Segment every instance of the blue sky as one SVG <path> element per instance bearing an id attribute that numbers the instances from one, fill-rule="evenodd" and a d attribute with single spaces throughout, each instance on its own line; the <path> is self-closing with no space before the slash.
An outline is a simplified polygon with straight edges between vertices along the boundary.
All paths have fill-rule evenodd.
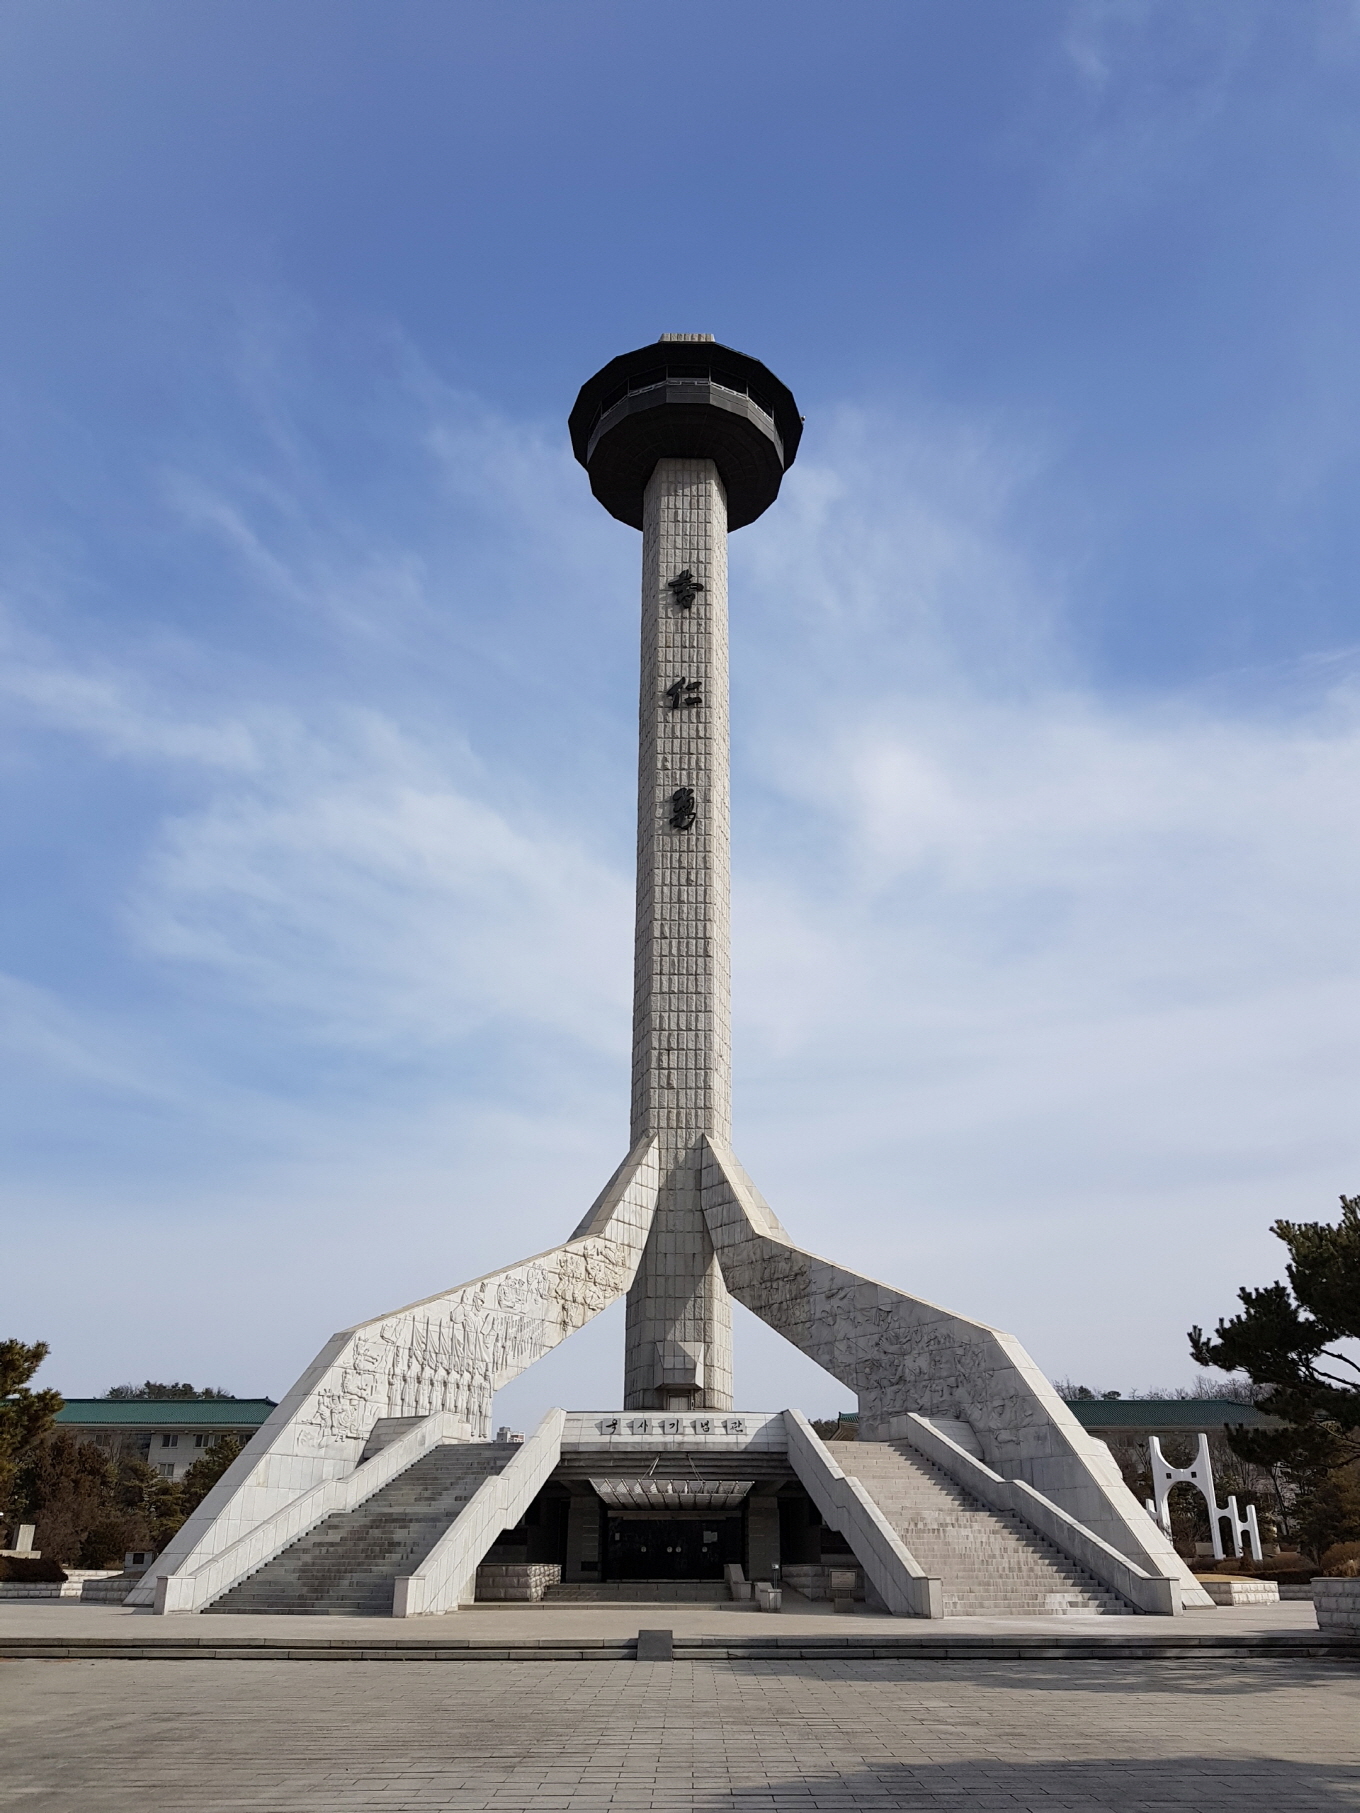
<path id="1" fill-rule="evenodd" d="M 611 355 L 667 331 L 704 331 L 765 359 L 796 391 L 808 430 L 778 507 L 732 542 L 737 1150 L 800 1241 L 1019 1334 L 1049 1372 L 1124 1391 L 1191 1378 L 1183 1331 L 1279 1271 L 1272 1217 L 1323 1217 L 1360 1183 L 1357 921 L 1360 814 L 1360 238 L 1360 8 L 1342 1 L 926 0 L 717 5 L 527 4 L 7 0 L 0 12 L 0 822 L 0 1026 L 4 1331 L 53 1343 L 45 1378 L 76 1394 L 149 1373 L 278 1395 L 332 1330 L 564 1238 L 625 1147 L 638 540 L 595 506 L 564 434 L 577 385 Z M 613 1312 L 503 1396 L 508 1417 L 617 1398 L 621 1328 Z M 739 1318 L 740 1398 L 829 1409 L 847 1394 Z"/>

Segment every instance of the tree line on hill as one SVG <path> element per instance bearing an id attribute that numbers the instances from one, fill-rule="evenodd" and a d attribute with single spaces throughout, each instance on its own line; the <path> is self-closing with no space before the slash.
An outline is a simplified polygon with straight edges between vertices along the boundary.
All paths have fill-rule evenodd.
<path id="1" fill-rule="evenodd" d="M 188 1383 L 163 1383 L 149 1380 L 140 1385 L 125 1383 L 111 1388 L 103 1394 L 104 1400 L 123 1401 L 235 1401 L 235 1394 L 218 1388 L 197 1388 Z"/>

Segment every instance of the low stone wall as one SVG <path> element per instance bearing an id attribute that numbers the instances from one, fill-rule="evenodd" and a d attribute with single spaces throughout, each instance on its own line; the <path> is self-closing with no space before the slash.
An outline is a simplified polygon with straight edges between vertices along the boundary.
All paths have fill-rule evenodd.
<path id="1" fill-rule="evenodd" d="M 562 1571 L 558 1564 L 530 1564 L 484 1563 L 477 1568 L 475 1596 L 477 1601 L 541 1601 L 549 1587 L 560 1584 Z"/>
<path id="2" fill-rule="evenodd" d="M 1281 1590 L 1275 1581 L 1270 1581 L 1232 1576 L 1198 1576 L 1198 1582 L 1218 1606 L 1245 1605 L 1261 1605 L 1279 1603 Z"/>
<path id="3" fill-rule="evenodd" d="M 1313 1597 L 1319 1629 L 1360 1635 L 1360 1578 L 1335 1578 L 1319 1576 L 1313 1580 Z"/>
<path id="4" fill-rule="evenodd" d="M 83 1581 L 81 1596 L 82 1603 L 121 1604 L 140 1577 L 140 1572 L 130 1572 L 97 1579 Z"/>
<path id="5" fill-rule="evenodd" d="M 0 1601 L 25 1600 L 57 1600 L 86 1603 L 120 1603 L 140 1576 L 135 1573 L 112 1572 L 104 1570 L 74 1570 L 68 1570 L 66 1580 L 58 1582 L 24 1582 L 0 1581 Z"/>
<path id="6" fill-rule="evenodd" d="M 837 1572 L 855 1564 L 849 1562 L 838 1564 L 786 1564 L 781 1569 L 782 1583 L 811 1600 L 830 1600 L 833 1596 L 831 1588 L 831 1575 L 834 1567 Z M 862 1569 L 855 1567 L 855 1584 L 853 1596 L 856 1601 L 864 1602 L 866 1595 L 865 1581 Z"/>

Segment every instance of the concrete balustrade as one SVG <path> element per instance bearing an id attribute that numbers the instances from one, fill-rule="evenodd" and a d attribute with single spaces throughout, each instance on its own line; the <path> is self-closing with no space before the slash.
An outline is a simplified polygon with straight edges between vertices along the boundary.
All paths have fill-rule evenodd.
<path id="1" fill-rule="evenodd" d="M 1157 1615 L 1175 1615 L 1181 1611 L 1183 1591 L 1180 1580 L 1149 1574 L 1024 1481 L 1004 1479 L 920 1414 L 892 1419 L 891 1433 L 924 1455 L 959 1485 L 993 1510 L 1012 1513 L 1139 1611 Z"/>
<path id="2" fill-rule="evenodd" d="M 858 1481 L 847 1477 L 801 1411 L 784 1411 L 790 1464 L 826 1522 L 845 1536 L 866 1576 L 893 1615 L 933 1618 L 943 1617 L 943 1583 L 937 1578 L 927 1576 Z"/>
<path id="3" fill-rule="evenodd" d="M 394 1580 L 392 1616 L 401 1618 L 450 1612 L 474 1601 L 477 1567 L 503 1530 L 516 1526 L 559 1462 L 566 1412 L 553 1408 L 503 1471 L 485 1481 L 414 1573 Z"/>
<path id="4" fill-rule="evenodd" d="M 432 1447 L 465 1439 L 466 1423 L 446 1411 L 430 1415 L 344 1478 L 325 1480 L 297 1497 L 193 1572 L 165 1574 L 156 1579 L 154 1609 L 157 1614 L 199 1611 L 270 1561 L 330 1515 L 354 1509 L 407 1469 Z"/>

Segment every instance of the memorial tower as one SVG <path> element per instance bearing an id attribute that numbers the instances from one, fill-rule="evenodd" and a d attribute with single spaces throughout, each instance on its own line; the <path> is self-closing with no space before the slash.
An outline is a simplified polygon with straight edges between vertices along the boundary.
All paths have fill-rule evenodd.
<path id="1" fill-rule="evenodd" d="M 796 1564 L 810 1593 L 836 1555 L 856 1561 L 882 1604 L 896 1614 L 941 1617 L 947 1604 L 1018 1610 L 1011 1576 L 1024 1573 L 1031 1610 L 1124 1605 L 1163 1613 L 1210 1601 L 1122 1480 L 1108 1450 L 1088 1435 L 1014 1337 L 815 1254 L 794 1242 L 740 1165 L 731 1147 L 727 537 L 770 507 L 797 452 L 803 425 L 790 390 L 761 363 L 704 335 L 669 335 L 609 362 L 582 387 L 569 418 L 572 446 L 604 508 L 642 534 L 637 891 L 630 1149 L 573 1233 L 559 1245 L 334 1334 L 126 1599 L 158 1610 L 381 1610 L 400 1617 L 448 1611 L 498 1589 L 493 1575 L 556 1568 L 574 1588 L 626 1579 L 716 1579 L 738 1562 L 757 1582 Z M 621 1296 L 627 1299 L 624 1403 L 593 1411 L 549 1410 L 528 1440 L 491 1438 L 494 1394 Z M 798 1409 L 743 1414 L 733 1404 L 730 1301 L 733 1297 L 836 1379 L 857 1399 L 859 1442 L 833 1456 Z M 972 1503 L 960 1550 L 923 1564 L 939 1533 L 940 1492 Z M 968 1601 L 984 1504 L 999 1548 L 990 1595 Z"/>
<path id="2" fill-rule="evenodd" d="M 729 732 L 726 537 L 768 509 L 797 450 L 802 425 L 792 394 L 761 362 L 717 344 L 711 335 L 663 335 L 659 341 L 615 358 L 583 386 L 569 420 L 573 448 L 604 508 L 642 533 L 639 777 L 631 1141 L 656 1137 L 662 1185 L 647 1244 L 628 1298 L 624 1408 L 732 1408 L 730 1305 L 701 1207 L 701 1173 L 705 1135 L 727 1145 L 731 1138 Z"/>

